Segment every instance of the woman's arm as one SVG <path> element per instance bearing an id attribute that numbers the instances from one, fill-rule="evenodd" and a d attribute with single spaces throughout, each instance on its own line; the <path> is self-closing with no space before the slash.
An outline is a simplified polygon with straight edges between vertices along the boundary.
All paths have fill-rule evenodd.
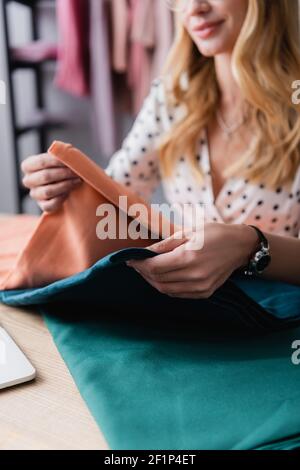
<path id="1" fill-rule="evenodd" d="M 180 236 L 176 235 L 147 247 L 160 255 L 150 259 L 128 262 L 127 264 L 137 270 L 150 284 L 161 292 L 171 296 L 185 298 L 207 298 L 230 277 L 234 271 L 247 266 L 250 256 L 255 252 L 259 241 L 255 230 L 247 225 L 241 224 L 206 223 L 204 229 L 204 243 L 202 248 L 193 250 L 187 248 L 190 234 Z M 265 233 L 270 243 L 270 249 L 272 260 L 262 277 L 300 285 L 300 239 L 289 238 Z"/>
<path id="2" fill-rule="evenodd" d="M 264 272 L 261 276 L 263 278 L 277 280 L 294 284 L 300 285 L 300 238 L 287 237 L 264 232 L 269 242 L 271 258 L 271 262 Z M 246 226 L 245 229 L 245 233 L 251 228 Z"/>

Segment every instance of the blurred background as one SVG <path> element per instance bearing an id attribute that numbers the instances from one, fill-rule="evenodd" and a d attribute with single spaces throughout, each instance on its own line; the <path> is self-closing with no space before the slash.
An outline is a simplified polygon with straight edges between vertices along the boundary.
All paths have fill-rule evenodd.
<path id="1" fill-rule="evenodd" d="M 163 0 L 0 0 L 0 213 L 38 213 L 38 207 L 29 197 L 21 182 L 20 162 L 28 156 L 45 152 L 54 139 L 69 142 L 79 148 L 104 168 L 113 154 L 118 149 L 131 126 L 149 90 L 151 81 L 159 75 L 174 35 L 174 17 Z M 154 202 L 163 201 L 160 187 L 154 197 Z"/>
<path id="2" fill-rule="evenodd" d="M 167 6 L 168 0 L 0 0 L 0 213 L 40 213 L 37 205 L 29 197 L 21 181 L 20 165 L 23 159 L 35 154 L 46 152 L 53 140 L 69 142 L 84 152 L 101 166 L 105 168 L 112 154 L 119 149 L 149 91 L 151 81 L 159 76 L 174 37 L 174 15 Z M 159 187 L 153 197 L 153 202 L 164 202 L 163 191 Z M 298 21 L 298 5 L 300 0 L 289 0 L 295 11 L 295 22 Z"/>

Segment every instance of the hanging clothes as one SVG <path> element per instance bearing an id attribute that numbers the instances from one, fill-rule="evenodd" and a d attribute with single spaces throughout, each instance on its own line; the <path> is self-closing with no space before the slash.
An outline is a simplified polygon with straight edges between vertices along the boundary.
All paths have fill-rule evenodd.
<path id="1" fill-rule="evenodd" d="M 57 0 L 57 12 L 60 41 L 57 72 L 54 83 L 60 88 L 76 96 L 90 96 L 92 109 L 91 116 L 91 126 L 95 141 L 104 160 L 110 157 L 121 145 L 123 138 L 122 119 L 117 119 L 127 113 L 133 116 L 137 115 L 150 89 L 152 80 L 159 74 L 173 39 L 173 16 L 162 0 Z"/>
<path id="2" fill-rule="evenodd" d="M 134 115 L 138 113 L 142 105 L 145 98 L 148 94 L 152 81 L 160 74 L 169 49 L 172 43 L 174 33 L 173 28 L 173 18 L 171 13 L 164 2 L 160 0 L 129 0 L 131 9 L 131 21 L 128 81 L 132 94 Z"/>
<path id="3" fill-rule="evenodd" d="M 152 64 L 151 72 L 150 83 L 157 77 L 161 74 L 162 67 L 165 63 L 168 54 L 173 41 L 174 35 L 175 34 L 174 19 L 173 15 L 167 7 L 165 2 L 160 1 L 162 0 L 153 0 L 154 8 L 154 22 L 156 26 L 155 33 L 155 43 L 156 45 L 153 57 Z"/>
<path id="4" fill-rule="evenodd" d="M 127 0 L 111 0 L 112 28 L 112 34 L 113 38 L 112 45 L 112 67 L 115 72 L 120 73 L 125 73 L 127 69 L 127 41 L 129 29 L 130 13 L 128 8 L 128 4 Z"/>
<path id="5" fill-rule="evenodd" d="M 88 41 L 89 19 L 89 3 L 85 0 L 57 0 L 56 8 L 57 16 L 59 38 L 58 57 L 58 64 L 55 79 L 55 85 L 69 93 L 80 97 L 88 95 L 90 91 L 89 82 L 89 66 Z"/>
<path id="6" fill-rule="evenodd" d="M 105 0 L 90 0 L 90 26 L 89 39 L 90 61 L 91 70 L 90 71 L 91 104 L 92 108 L 92 127 L 95 139 L 102 154 L 106 157 L 110 156 L 114 153 L 118 146 L 115 103 L 112 77 L 111 56 L 110 52 L 111 48 L 109 40 L 110 32 L 108 27 L 109 9 L 109 3 Z"/>
<path id="7" fill-rule="evenodd" d="M 153 0 L 145 0 L 141 3 L 140 0 L 130 0 L 131 15 L 131 19 L 129 43 L 130 47 L 128 69 L 128 84 L 132 93 L 133 110 L 134 114 L 138 113 L 144 99 L 148 94 L 150 85 L 152 52 L 155 46 L 155 32 L 154 17 Z"/>
<path id="8" fill-rule="evenodd" d="M 127 83 L 130 92 L 132 105 L 131 109 L 134 115 L 138 114 L 143 102 L 149 91 L 151 83 L 160 73 L 170 47 L 174 36 L 173 15 L 162 0 L 110 0 L 112 7 L 112 32 L 113 54 L 112 64 L 114 72 L 127 74 Z"/>

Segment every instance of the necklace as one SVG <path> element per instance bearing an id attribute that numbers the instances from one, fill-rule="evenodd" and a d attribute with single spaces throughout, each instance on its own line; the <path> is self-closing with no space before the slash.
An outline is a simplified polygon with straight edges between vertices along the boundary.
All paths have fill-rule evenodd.
<path id="1" fill-rule="evenodd" d="M 218 109 L 216 115 L 217 121 L 219 126 L 225 134 L 227 140 L 229 140 L 229 139 L 233 133 L 237 131 L 245 121 L 245 116 L 244 116 L 236 123 L 230 126 L 229 126 L 225 123 L 223 118 L 219 110 Z"/>

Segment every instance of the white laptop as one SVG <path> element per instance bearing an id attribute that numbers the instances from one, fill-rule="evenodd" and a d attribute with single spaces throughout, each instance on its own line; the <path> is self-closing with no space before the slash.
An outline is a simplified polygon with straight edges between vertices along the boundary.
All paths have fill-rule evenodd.
<path id="1" fill-rule="evenodd" d="M 35 378 L 36 374 L 36 370 L 13 340 L 4 329 L 0 325 L 0 389 L 1 389 L 29 381 Z"/>

